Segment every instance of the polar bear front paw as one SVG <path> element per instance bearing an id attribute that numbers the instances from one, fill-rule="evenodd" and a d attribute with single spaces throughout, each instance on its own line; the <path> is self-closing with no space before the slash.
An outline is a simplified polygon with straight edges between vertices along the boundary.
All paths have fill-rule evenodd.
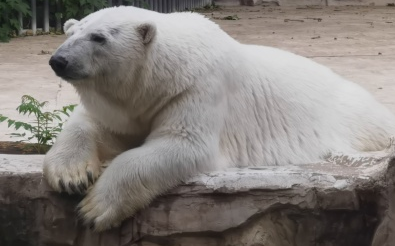
<path id="1" fill-rule="evenodd" d="M 78 212 L 79 216 L 84 222 L 87 225 L 93 230 L 98 232 L 106 230 L 114 227 L 118 227 L 125 218 L 134 213 L 133 206 L 129 206 L 129 207 L 125 204 L 121 205 L 121 201 L 122 197 L 116 195 L 118 194 L 110 193 L 99 188 L 95 185 L 89 191 L 85 198 L 81 202 L 78 206 Z M 124 207 L 128 207 L 128 212 L 124 211 Z"/>
<path id="2" fill-rule="evenodd" d="M 62 158 L 52 158 L 49 156 L 44 159 L 44 175 L 48 182 L 51 187 L 55 190 L 59 192 L 66 192 L 70 194 L 85 194 L 88 188 L 96 181 L 99 176 L 101 171 L 100 162 L 99 160 L 95 158 L 92 160 L 83 161 L 75 160 L 75 158 L 70 158 L 68 162 L 62 161 Z"/>

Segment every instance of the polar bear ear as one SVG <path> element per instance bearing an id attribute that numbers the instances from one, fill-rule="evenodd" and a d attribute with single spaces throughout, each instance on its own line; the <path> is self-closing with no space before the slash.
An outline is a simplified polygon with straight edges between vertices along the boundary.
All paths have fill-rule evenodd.
<path id="1" fill-rule="evenodd" d="M 79 22 L 79 21 L 74 19 L 71 19 L 67 20 L 64 24 L 64 25 L 63 29 L 66 35 L 69 36 L 72 34 L 71 30 L 69 29 Z"/>
<path id="2" fill-rule="evenodd" d="M 151 42 L 151 41 L 155 36 L 156 32 L 156 28 L 155 24 L 151 23 L 143 23 L 145 24 L 140 24 L 137 28 L 138 33 L 140 34 L 144 44 L 147 44 Z"/>

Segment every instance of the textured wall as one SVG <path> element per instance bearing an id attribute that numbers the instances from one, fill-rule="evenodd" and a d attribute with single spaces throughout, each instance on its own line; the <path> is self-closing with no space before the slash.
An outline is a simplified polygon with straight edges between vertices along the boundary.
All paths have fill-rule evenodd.
<path id="1" fill-rule="evenodd" d="M 222 4 L 227 5 L 239 5 L 237 4 L 246 5 L 259 5 L 263 4 L 266 5 L 289 6 L 303 6 L 308 5 L 331 6 L 344 6 L 348 5 L 361 6 L 386 6 L 389 4 L 394 4 L 395 2 L 394 0 L 217 0 L 216 3 L 220 5 Z"/>

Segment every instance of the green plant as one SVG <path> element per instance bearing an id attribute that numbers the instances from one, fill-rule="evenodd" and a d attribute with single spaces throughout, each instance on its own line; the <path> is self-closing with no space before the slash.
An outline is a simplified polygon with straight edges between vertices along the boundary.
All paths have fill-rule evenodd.
<path id="1" fill-rule="evenodd" d="M 63 4 L 64 10 L 65 11 L 64 15 L 66 19 L 72 18 L 76 19 L 80 19 L 92 13 L 97 10 L 104 8 L 108 6 L 108 4 L 106 0 L 63 0 Z"/>
<path id="2" fill-rule="evenodd" d="M 192 9 L 192 12 L 201 12 L 199 13 L 211 12 L 221 10 L 220 6 L 215 4 L 216 3 L 211 3 L 213 4 L 207 4 L 205 5 L 201 8 L 196 8 Z"/>
<path id="3" fill-rule="evenodd" d="M 11 36 L 15 36 L 20 28 L 19 18 L 18 20 L 19 12 L 23 16 L 31 16 L 30 9 L 28 3 L 24 0 L 4 0 L 0 2 L 0 42 L 8 42 Z"/>
<path id="4" fill-rule="evenodd" d="M 203 5 L 203 9 L 212 11 L 213 10 L 220 10 L 220 6 L 215 4 L 215 2 L 211 3 L 213 4 L 208 4 L 204 6 Z"/>
<path id="5" fill-rule="evenodd" d="M 0 0 L 0 42 L 9 42 L 10 37 L 17 36 L 21 24 L 19 21 L 19 14 L 23 18 L 31 15 L 30 6 L 29 8 L 30 0 Z M 53 14 L 56 21 L 56 31 L 60 35 L 62 22 L 70 18 L 81 19 L 93 12 L 103 8 L 108 7 L 108 0 L 57 0 L 50 2 L 50 10 L 51 6 L 57 10 Z M 148 9 L 149 5 L 146 0 L 123 0 L 123 3 L 129 5 L 138 1 L 141 7 Z M 37 3 L 42 4 L 43 0 L 38 0 Z"/>
<path id="6" fill-rule="evenodd" d="M 150 7 L 149 2 L 148 4 L 146 0 L 137 0 L 141 6 L 141 7 L 145 9 L 149 9 Z M 125 0 L 123 1 L 127 3 L 127 5 L 131 5 L 137 1 L 134 0 Z"/>
<path id="7" fill-rule="evenodd" d="M 63 125 L 65 121 L 62 117 L 66 116 L 69 117 L 69 113 L 73 111 L 76 105 L 63 106 L 61 110 L 55 110 L 51 112 L 43 110 L 48 103 L 47 101 L 41 102 L 28 95 L 23 95 L 21 103 L 17 108 L 18 112 L 23 115 L 34 115 L 34 119 L 31 123 L 13 120 L 5 116 L 0 114 L 0 122 L 7 121 L 9 129 L 11 126 L 17 131 L 22 128 L 26 131 L 22 133 L 17 132 L 9 134 L 13 137 L 24 138 L 20 141 L 27 142 L 31 142 L 33 140 L 36 150 L 40 153 L 46 152 L 48 150 L 49 146 L 53 144 L 55 139 L 62 129 Z"/>
<path id="8" fill-rule="evenodd" d="M 227 16 L 220 19 L 224 20 L 239 20 L 240 18 L 236 15 L 232 15 L 234 16 Z"/>

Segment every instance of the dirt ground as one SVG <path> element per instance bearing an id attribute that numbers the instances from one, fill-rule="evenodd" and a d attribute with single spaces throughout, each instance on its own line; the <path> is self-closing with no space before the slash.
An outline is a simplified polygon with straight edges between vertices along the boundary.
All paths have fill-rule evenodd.
<path id="1" fill-rule="evenodd" d="M 212 13 L 204 13 L 216 22 L 233 37 L 243 43 L 266 45 L 281 48 L 313 59 L 318 62 L 328 66 L 341 75 L 361 85 L 374 94 L 376 98 L 395 112 L 395 84 L 393 80 L 395 73 L 395 7 L 299 7 L 287 8 L 254 6 L 256 7 L 227 7 Z M 16 38 L 9 43 L 0 43 L 0 114 L 20 119 L 15 109 L 19 105 L 21 96 L 25 94 L 31 95 L 40 100 L 50 101 L 50 109 L 58 108 L 71 103 L 78 103 L 79 99 L 72 87 L 55 76 L 48 64 L 51 53 L 65 40 L 64 36 L 48 36 L 43 36 Z M 9 140 L 8 134 L 12 132 L 3 122 L 0 126 L 0 140 Z M 222 20 L 229 16 L 236 20 Z"/>

